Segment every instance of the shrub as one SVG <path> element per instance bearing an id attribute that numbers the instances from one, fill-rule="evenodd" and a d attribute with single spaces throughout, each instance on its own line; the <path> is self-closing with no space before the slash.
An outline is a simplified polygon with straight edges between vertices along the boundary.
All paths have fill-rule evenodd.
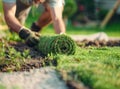
<path id="1" fill-rule="evenodd" d="M 77 10 L 77 5 L 75 0 L 65 0 L 65 5 L 63 13 L 63 16 L 68 18 L 72 16 Z"/>

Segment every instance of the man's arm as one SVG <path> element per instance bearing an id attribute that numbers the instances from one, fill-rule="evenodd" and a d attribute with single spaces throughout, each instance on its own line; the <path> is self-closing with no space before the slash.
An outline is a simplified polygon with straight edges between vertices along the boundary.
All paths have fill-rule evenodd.
<path id="1" fill-rule="evenodd" d="M 58 6 L 54 7 L 50 7 L 50 11 L 53 22 L 54 28 L 57 34 L 65 33 L 65 25 L 62 17 L 63 7 L 58 7 L 60 6 L 56 7 Z"/>
<path id="2" fill-rule="evenodd" d="M 18 34 L 20 38 L 25 40 L 27 45 L 31 47 L 32 47 L 38 44 L 39 40 L 39 36 L 34 33 L 27 28 L 23 27 L 20 23 L 15 16 L 16 8 L 16 4 L 14 3 L 3 3 L 4 13 L 5 18 L 6 22 L 9 27 L 10 29 L 11 27 L 11 31 L 12 30 L 17 33 L 18 33 Z"/>
<path id="3" fill-rule="evenodd" d="M 16 3 L 7 3 L 3 2 L 3 6 L 4 14 L 6 22 L 9 27 L 10 28 L 15 32 L 19 33 L 20 29 L 22 26 L 15 16 L 16 8 Z"/>

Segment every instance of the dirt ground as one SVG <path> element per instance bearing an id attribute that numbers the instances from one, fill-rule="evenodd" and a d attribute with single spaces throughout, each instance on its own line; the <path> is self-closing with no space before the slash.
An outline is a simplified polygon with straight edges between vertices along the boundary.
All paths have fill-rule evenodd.
<path id="1" fill-rule="evenodd" d="M 105 47 L 105 46 L 109 47 L 120 46 L 120 40 L 116 40 L 102 41 L 92 41 L 84 40 L 82 41 L 77 41 L 77 45 L 81 47 L 87 47 L 91 46 L 98 47 Z"/>
<path id="2" fill-rule="evenodd" d="M 7 43 L 6 42 L 7 46 L 10 46 L 14 48 L 18 51 L 22 53 L 24 50 L 29 49 L 30 49 L 30 53 L 29 55 L 31 56 L 31 60 L 27 60 L 22 66 L 21 69 L 17 70 L 16 69 L 12 71 L 18 72 L 22 72 L 19 74 L 21 74 L 20 78 L 22 75 L 24 79 L 24 77 L 26 78 L 24 75 L 25 71 L 28 72 L 29 72 L 31 73 L 27 74 L 32 76 L 31 72 L 30 72 L 31 70 L 32 68 L 32 70 L 40 68 L 44 68 L 43 62 L 45 62 L 46 66 L 50 64 L 48 63 L 51 62 L 55 65 L 57 65 L 57 62 L 55 61 L 45 61 L 45 59 L 42 55 L 41 57 L 41 54 L 34 49 L 29 47 L 24 43 L 20 42 L 12 42 L 14 41 Z M 120 47 L 120 40 L 115 40 L 103 41 L 105 40 L 101 41 L 94 41 L 85 40 L 81 41 L 76 41 L 77 45 L 80 47 L 87 47 L 91 46 L 98 47 L 104 47 L 106 46 L 113 47 L 117 46 Z M 78 83 L 74 81 L 68 80 L 66 80 L 65 83 L 67 86 L 66 88 L 66 86 L 63 88 L 68 89 L 89 89 L 87 88 L 83 85 L 81 84 L 83 83 Z M 0 67 L 0 71 L 1 71 L 0 73 L 6 73 L 7 69 L 8 66 L 4 65 L 3 65 L 1 66 Z M 26 86 L 24 86 L 23 82 L 20 83 L 23 84 L 19 86 L 24 87 L 25 87 L 24 89 L 27 89 L 28 87 L 26 88 Z M 5 78 L 10 76 L 11 75 L 7 75 L 3 77 L 5 77 Z M 16 76 L 17 73 L 14 73 L 16 79 L 17 74 Z M 13 85 L 11 83 L 13 82 L 10 82 L 11 80 L 7 82 Z M 40 85 L 44 87 L 46 86 L 47 87 L 46 85 Z M 15 80 L 13 76 L 12 79 L 14 81 Z M 32 85 L 29 87 L 34 87 L 34 85 Z M 45 89 L 43 88 L 36 88 L 39 89 Z M 27 77 L 29 79 L 31 80 L 31 78 Z M 4 82 L 5 85 L 7 83 L 6 81 L 6 83 Z M 0 78 L 2 79 L 4 80 L 4 78 Z M 30 82 L 26 80 L 28 83 Z M 38 74 L 38 72 L 35 73 Z M 48 77 L 44 78 L 47 79 L 47 78 Z M 19 84 L 19 83 L 20 82 L 16 83 Z M 64 75 L 63 73 L 62 76 Z M 52 85 L 47 85 L 50 86 Z M 42 81 L 41 83 L 43 83 Z M 27 85 L 29 86 L 29 84 Z"/>
<path id="3" fill-rule="evenodd" d="M 30 51 L 29 55 L 31 56 L 31 59 L 26 61 L 22 66 L 20 70 L 19 71 L 29 71 L 30 69 L 39 68 L 44 66 L 43 64 L 44 62 L 47 67 L 49 64 L 49 62 L 53 63 L 53 65 L 57 65 L 57 62 L 55 61 L 49 61 L 44 58 L 44 56 L 40 56 L 42 55 L 34 49 L 29 47 L 24 43 L 20 42 L 10 42 L 6 44 L 16 49 L 17 51 L 22 53 L 24 50 L 29 49 Z M 113 47 L 117 46 L 120 47 L 120 40 L 116 40 L 102 41 L 94 41 L 84 40 L 82 41 L 76 41 L 77 45 L 80 47 L 87 47 L 91 46 L 96 47 L 107 47 L 105 46 L 109 47 Z M 7 66 L 5 65 L 0 65 L 0 71 L 4 71 L 3 72 L 7 71 Z M 15 69 L 14 71 L 18 71 L 18 70 Z"/>
<path id="4" fill-rule="evenodd" d="M 30 54 L 29 54 L 31 57 L 31 59 L 26 61 L 25 65 L 24 63 L 21 69 L 18 71 L 29 71 L 30 69 L 39 68 L 45 66 L 43 64 L 44 62 L 47 67 L 49 64 L 49 62 L 53 63 L 53 65 L 57 65 L 57 62 L 55 61 L 50 61 L 45 59 L 43 55 L 42 57 L 41 54 L 34 49 L 29 47 L 24 43 L 18 42 L 9 42 L 8 45 L 15 48 L 17 51 L 22 53 L 24 50 L 29 49 L 30 49 Z M 96 47 L 107 47 L 105 46 L 109 47 L 113 47 L 117 46 L 120 47 L 120 40 L 116 40 L 102 41 L 92 41 L 84 40 L 82 41 L 76 41 L 77 45 L 80 47 L 87 47 L 91 46 Z M 5 71 L 7 71 L 6 66 L 7 65 L 2 65 L 1 67 L 0 65 L 0 70 L 4 72 Z M 18 70 L 13 70 L 16 71 Z"/>

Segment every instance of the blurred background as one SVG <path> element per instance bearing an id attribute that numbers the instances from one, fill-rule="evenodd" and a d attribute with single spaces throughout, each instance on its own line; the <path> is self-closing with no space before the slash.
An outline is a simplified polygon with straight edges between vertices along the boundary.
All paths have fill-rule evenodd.
<path id="1" fill-rule="evenodd" d="M 64 16 L 68 16 L 69 20 L 70 22 L 71 20 L 72 25 L 79 26 L 86 26 L 92 23 L 93 21 L 94 25 L 96 24 L 98 25 L 100 24 L 102 20 L 104 20 L 105 17 L 111 9 L 113 9 L 114 6 L 117 1 L 118 0 L 73 0 L 69 1 L 71 0 L 66 0 L 66 4 L 64 12 Z M 120 22 L 119 19 L 120 21 L 120 8 L 118 8 L 116 12 L 111 15 L 111 20 L 110 18 L 109 23 L 112 23 L 110 22 L 115 23 Z M 70 11 L 71 13 L 68 15 L 67 15 Z M 71 6 L 71 10 L 70 8 Z"/>
<path id="2" fill-rule="evenodd" d="M 66 3 L 65 6 L 63 14 L 64 21 L 66 25 L 67 33 L 68 34 L 83 34 L 87 35 L 88 34 L 92 34 L 98 32 L 105 32 L 107 35 L 112 36 L 119 37 L 120 35 L 120 7 L 114 5 L 117 3 L 117 0 L 65 0 Z M 44 9 L 45 8 L 41 5 L 37 6 L 39 7 L 33 6 L 32 8 L 25 24 L 29 28 L 32 23 L 33 22 L 38 19 L 39 15 L 41 14 Z M 2 7 L 2 1 L 0 1 L 0 30 L 7 29 L 4 19 Z M 52 25 L 48 25 L 50 26 L 45 27 L 43 31 L 41 32 L 44 34 L 50 33 L 54 33 L 54 31 Z M 114 9 L 117 9 L 113 11 L 115 12 L 110 14 L 110 11 Z"/>

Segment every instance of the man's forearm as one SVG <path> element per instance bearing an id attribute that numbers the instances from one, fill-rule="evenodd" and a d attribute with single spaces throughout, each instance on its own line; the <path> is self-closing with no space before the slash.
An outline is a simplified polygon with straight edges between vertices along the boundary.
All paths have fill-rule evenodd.
<path id="1" fill-rule="evenodd" d="M 50 18 L 50 13 L 48 11 L 44 11 L 36 23 L 36 25 L 37 25 L 42 28 L 49 24 L 52 20 L 51 16 Z"/>
<path id="2" fill-rule="evenodd" d="M 55 31 L 57 34 L 65 33 L 65 26 L 63 21 L 60 17 L 60 19 L 57 19 L 53 21 L 55 23 L 53 23 Z"/>
<path id="3" fill-rule="evenodd" d="M 20 29 L 22 26 L 15 16 L 15 12 L 16 6 L 13 4 L 8 4 L 4 3 L 3 5 L 4 9 L 4 15 L 6 22 L 9 27 L 10 28 L 14 31 L 18 33 Z"/>
<path id="4" fill-rule="evenodd" d="M 6 22 L 9 27 L 10 28 L 15 32 L 17 32 L 17 34 L 22 26 L 19 21 L 14 17 L 16 16 L 13 16 L 13 15 L 9 13 L 9 15 L 8 13 L 5 17 Z"/>
<path id="5" fill-rule="evenodd" d="M 53 8 L 50 8 L 50 11 L 53 23 L 55 31 L 57 34 L 64 33 L 65 33 L 65 26 L 64 22 L 62 18 L 62 15 L 63 7 L 57 7 L 57 6 Z"/>

